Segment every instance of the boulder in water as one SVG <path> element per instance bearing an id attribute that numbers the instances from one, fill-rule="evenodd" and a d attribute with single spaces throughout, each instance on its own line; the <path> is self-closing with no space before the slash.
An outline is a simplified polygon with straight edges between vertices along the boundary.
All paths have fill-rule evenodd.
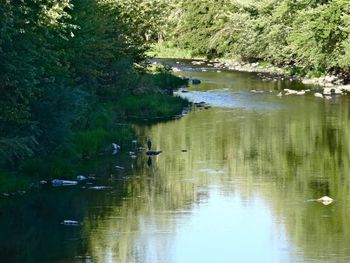
<path id="1" fill-rule="evenodd" d="M 317 201 L 323 203 L 321 204 L 327 205 L 331 204 L 334 200 L 331 198 L 327 196 L 324 196 L 318 199 L 317 200 Z"/>
<path id="2" fill-rule="evenodd" d="M 202 82 L 198 79 L 192 79 L 192 83 L 193 85 L 197 85 L 201 83 Z"/>
<path id="3" fill-rule="evenodd" d="M 73 220 L 63 220 L 61 223 L 61 224 L 69 226 L 77 226 L 81 225 L 81 223 L 77 221 Z"/>
<path id="4" fill-rule="evenodd" d="M 86 179 L 88 178 L 82 175 L 78 175 L 77 178 L 78 181 L 88 180 Z"/>
<path id="5" fill-rule="evenodd" d="M 53 181 L 52 179 L 52 186 L 56 186 L 54 187 L 61 186 L 73 186 L 78 184 L 78 182 L 77 181 L 65 180 L 58 179 L 54 179 Z"/>

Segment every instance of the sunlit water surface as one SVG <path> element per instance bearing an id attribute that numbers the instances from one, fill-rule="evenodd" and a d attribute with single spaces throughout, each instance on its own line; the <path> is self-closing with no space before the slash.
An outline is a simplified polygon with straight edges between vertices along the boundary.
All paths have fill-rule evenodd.
<path id="1" fill-rule="evenodd" d="M 81 184 L 72 188 L 42 188 L 20 199 L 15 198 L 2 200 L 0 224 L 0 251 L 3 262 L 76 262 L 177 263 L 266 262 L 350 262 L 350 143 L 349 100 L 347 96 L 334 97 L 330 100 L 324 100 L 311 95 L 300 96 L 276 97 L 279 90 L 285 88 L 306 88 L 297 83 L 278 81 L 263 82 L 255 74 L 223 71 L 203 66 L 196 67 L 185 61 L 169 61 L 164 62 L 177 66 L 181 71 L 176 74 L 200 79 L 202 84 L 188 87 L 189 93 L 177 93 L 196 102 L 205 101 L 213 107 L 206 109 L 195 109 L 182 119 L 148 126 L 137 126 L 139 143 L 144 145 L 147 137 L 152 139 L 154 149 L 163 151 L 161 155 L 150 158 L 140 152 L 135 160 L 128 158 L 128 153 L 122 152 L 116 157 L 105 157 L 85 165 L 82 169 L 83 174 L 94 173 L 99 179 L 90 183 L 94 185 L 107 185 L 112 187 L 101 191 L 87 189 L 88 185 Z M 328 206 L 308 200 L 318 198 L 325 195 L 330 196 L 336 200 Z M 64 226 L 59 223 L 66 218 L 82 222 L 82 226 Z M 125 166 L 125 170 L 118 171 L 113 169 L 114 165 Z M 250 93 L 251 89 L 265 91 L 260 94 Z"/>

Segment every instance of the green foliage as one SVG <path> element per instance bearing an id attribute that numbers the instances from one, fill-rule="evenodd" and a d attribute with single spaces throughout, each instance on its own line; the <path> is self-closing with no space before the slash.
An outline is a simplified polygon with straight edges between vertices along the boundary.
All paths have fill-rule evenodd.
<path id="1" fill-rule="evenodd" d="M 145 95 L 141 97 L 137 96 L 130 96 L 125 98 L 118 103 L 121 108 L 125 110 L 125 116 L 130 119 L 139 120 L 141 121 L 146 120 L 167 119 L 172 118 L 176 115 L 180 113 L 184 107 L 188 106 L 188 102 L 178 97 L 166 96 L 159 94 L 152 94 L 148 95 Z"/>
<path id="2" fill-rule="evenodd" d="M 164 13 L 168 8 L 165 1 L 127 0 L 120 1 L 104 0 L 70 0 L 66 1 L 50 0 L 29 1 L 13 0 L 3 0 L 0 6 L 0 167 L 15 169 L 28 176 L 42 178 L 55 175 L 71 175 L 71 164 L 78 154 L 92 156 L 114 142 L 123 145 L 135 135 L 130 127 L 120 128 L 115 124 L 120 120 L 125 119 L 125 110 L 111 102 L 123 101 L 123 97 L 134 95 L 170 93 L 181 81 L 164 70 L 150 73 L 144 61 L 149 42 L 159 40 L 162 36 L 160 20 L 165 21 Z"/>
<path id="3" fill-rule="evenodd" d="M 15 191 L 22 190 L 26 189 L 28 185 L 29 181 L 29 179 L 25 177 L 21 177 L 21 178 L 16 177 L 12 174 L 11 173 L 3 172 L 0 171 L 0 193 L 11 193 Z"/>
<path id="4" fill-rule="evenodd" d="M 151 57 L 166 58 L 179 58 L 186 59 L 199 58 L 194 56 L 193 57 L 192 51 L 188 49 L 184 49 L 176 46 L 169 41 L 170 42 L 162 42 L 152 45 L 150 50 L 147 54 Z"/>
<path id="5" fill-rule="evenodd" d="M 244 1 L 214 0 L 196 1 L 182 0 L 176 5 L 171 1 L 175 6 L 171 13 L 179 15 L 169 15 L 167 24 L 172 26 L 167 37 L 167 41 L 176 43 L 177 47 L 193 51 L 197 55 L 221 57 L 240 56 L 243 60 L 254 61 L 258 60 L 265 61 L 280 65 L 293 65 L 306 73 L 310 71 L 323 74 L 328 72 L 339 71 L 347 72 L 350 67 L 349 45 L 350 41 L 350 0 L 320 1 L 267 0 L 255 1 Z"/>
<path id="6" fill-rule="evenodd" d="M 126 126 L 127 127 L 119 127 L 114 130 L 108 131 L 102 128 L 93 129 L 85 131 L 76 132 L 73 137 L 72 141 L 73 141 L 75 151 L 79 153 L 83 157 L 89 157 L 93 156 L 99 152 L 106 149 L 111 150 L 111 143 L 117 143 L 123 147 L 130 144 L 130 142 L 134 136 L 134 132 L 130 127 Z"/>

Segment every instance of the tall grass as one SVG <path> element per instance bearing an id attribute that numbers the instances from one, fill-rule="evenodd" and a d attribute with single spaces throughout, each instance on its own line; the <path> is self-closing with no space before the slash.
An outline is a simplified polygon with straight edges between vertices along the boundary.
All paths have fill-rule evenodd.
<path id="1" fill-rule="evenodd" d="M 151 57 L 166 58 L 171 58 L 188 59 L 192 59 L 197 58 L 195 59 L 204 58 L 202 57 L 194 56 L 191 50 L 178 48 L 170 43 L 164 42 L 160 43 L 158 43 L 152 46 L 150 50 L 151 51 L 148 51 L 147 55 Z"/>
<path id="2" fill-rule="evenodd" d="M 129 119 L 149 120 L 164 119 L 168 119 L 172 118 L 181 112 L 184 107 L 188 106 L 188 101 L 182 99 L 182 98 L 170 96 L 166 96 L 161 94 L 148 94 L 150 95 L 138 96 L 130 96 L 126 97 L 121 101 L 119 102 L 119 106 L 124 110 L 126 118 Z"/>

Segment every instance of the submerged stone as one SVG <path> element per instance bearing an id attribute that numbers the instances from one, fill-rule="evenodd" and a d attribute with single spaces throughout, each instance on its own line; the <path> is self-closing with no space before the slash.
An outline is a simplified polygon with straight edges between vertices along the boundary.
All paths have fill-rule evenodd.
<path id="1" fill-rule="evenodd" d="M 77 226 L 81 225 L 81 223 L 77 221 L 73 220 L 63 220 L 61 223 L 61 224 L 69 226 Z"/>
<path id="2" fill-rule="evenodd" d="M 59 186 L 73 186 L 78 184 L 78 182 L 77 181 L 65 180 L 58 179 L 54 179 L 53 181 L 52 179 L 52 186 L 56 187 Z"/>

